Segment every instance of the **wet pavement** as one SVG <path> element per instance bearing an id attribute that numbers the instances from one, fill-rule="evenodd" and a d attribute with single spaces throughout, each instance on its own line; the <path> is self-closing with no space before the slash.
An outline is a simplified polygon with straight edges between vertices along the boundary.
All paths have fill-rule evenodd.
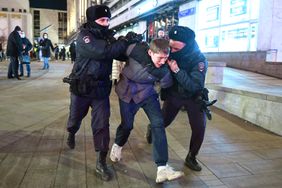
<path id="1" fill-rule="evenodd" d="M 213 121 L 208 121 L 205 139 L 198 158 L 203 168 L 202 172 L 195 172 L 186 167 L 183 162 L 187 154 L 191 132 L 185 112 L 180 112 L 174 122 L 167 130 L 167 135 L 169 147 L 169 163 L 177 169 L 184 170 L 185 178 L 162 184 L 155 184 L 156 167 L 152 160 L 151 145 L 147 144 L 144 137 L 148 121 L 143 111 L 138 112 L 135 121 L 135 127 L 128 142 L 123 149 L 123 159 L 119 164 L 114 164 L 108 159 L 109 164 L 114 176 L 110 182 L 104 182 L 95 177 L 95 154 L 90 123 L 90 114 L 85 118 L 77 135 L 77 142 L 75 150 L 71 150 L 65 145 L 67 133 L 65 129 L 69 107 L 69 97 L 68 86 L 62 82 L 62 78 L 70 72 L 72 66 L 69 61 L 56 63 L 52 62 L 49 70 L 41 70 L 42 62 L 31 62 L 32 72 L 31 77 L 20 80 L 6 78 L 7 72 L 7 62 L 0 62 L 0 180 L 0 187 L 118 187 L 122 188 L 131 187 L 177 187 L 280 187 L 282 183 L 282 137 L 269 132 L 219 109 L 213 107 Z M 112 145 L 116 129 L 120 121 L 117 95 L 112 90 L 111 99 L 111 143 Z M 248 76 L 249 72 L 243 72 L 228 68 L 229 79 L 230 87 L 245 87 L 240 85 L 247 83 L 253 86 L 253 83 L 244 81 L 240 82 L 231 81 L 235 73 Z M 263 87 L 273 87 L 271 92 L 280 95 L 280 84 L 276 87 L 269 83 L 261 82 L 267 86 L 260 87 L 263 94 Z M 254 77 L 255 82 L 259 85 L 260 80 L 255 78 L 254 72 L 249 74 Z"/>

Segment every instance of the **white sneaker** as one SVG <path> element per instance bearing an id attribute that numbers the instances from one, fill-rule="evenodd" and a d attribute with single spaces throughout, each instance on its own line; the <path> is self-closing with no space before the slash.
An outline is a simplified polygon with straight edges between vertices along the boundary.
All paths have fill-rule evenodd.
<path id="1" fill-rule="evenodd" d="M 114 162 L 116 162 L 120 161 L 122 157 L 121 154 L 122 147 L 121 147 L 114 143 L 112 147 L 110 155 L 110 159 Z"/>
<path id="2" fill-rule="evenodd" d="M 168 180 L 169 181 L 177 179 L 185 175 L 184 174 L 182 171 L 176 171 L 171 167 L 168 165 L 166 165 L 164 169 L 163 167 L 160 171 L 159 169 L 157 173 L 156 183 L 160 183 L 164 182 Z"/>

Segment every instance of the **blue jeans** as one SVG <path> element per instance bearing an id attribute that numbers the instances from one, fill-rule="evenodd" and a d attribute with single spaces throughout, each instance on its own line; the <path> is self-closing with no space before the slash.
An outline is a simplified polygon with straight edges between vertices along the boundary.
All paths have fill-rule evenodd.
<path id="1" fill-rule="evenodd" d="M 24 62 L 20 64 L 20 75 L 24 75 L 24 71 L 23 64 L 26 64 L 27 76 L 30 76 L 30 69 L 31 71 L 30 67 L 30 63 L 28 62 Z"/>
<path id="2" fill-rule="evenodd" d="M 136 104 L 132 101 L 129 104 L 119 99 L 121 119 L 121 123 L 117 129 L 115 143 L 120 146 L 123 146 L 127 141 L 131 131 L 133 128 L 134 118 L 139 109 L 142 107 L 150 121 L 152 134 L 153 157 L 157 166 L 163 166 L 167 164 L 168 158 L 168 148 L 163 119 L 160 106 L 159 100 L 157 95 L 152 95 L 140 103 Z"/>
<path id="3" fill-rule="evenodd" d="M 43 69 L 49 69 L 49 57 L 43 57 L 43 61 L 44 65 L 43 63 Z"/>

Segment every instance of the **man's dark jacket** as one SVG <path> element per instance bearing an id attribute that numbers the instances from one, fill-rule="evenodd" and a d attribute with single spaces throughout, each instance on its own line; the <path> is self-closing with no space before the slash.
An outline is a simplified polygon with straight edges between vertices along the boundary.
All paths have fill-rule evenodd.
<path id="1" fill-rule="evenodd" d="M 18 32 L 18 31 L 15 30 L 11 32 L 8 38 L 7 49 L 7 56 L 13 57 L 17 57 L 16 58 L 21 56 L 23 51 L 23 47 L 22 40 Z"/>
<path id="2" fill-rule="evenodd" d="M 137 104 L 143 101 L 147 98 L 157 93 L 154 88 L 156 82 L 159 81 L 162 88 L 166 88 L 172 85 L 172 78 L 169 70 L 166 64 L 159 68 L 156 68 L 152 61 L 150 56 L 148 54 L 148 46 L 144 43 L 136 43 L 138 44 L 133 44 L 128 47 L 126 54 L 129 57 L 127 62 L 121 73 L 121 77 L 116 87 L 116 92 L 119 97 L 119 99 L 123 101 L 128 103 L 132 100 Z"/>
<path id="3" fill-rule="evenodd" d="M 49 57 L 51 56 L 51 52 L 50 48 L 51 48 L 53 52 L 54 48 L 52 44 L 51 39 L 50 41 L 47 37 L 46 39 L 43 39 L 40 43 L 41 48 L 42 52 L 42 57 Z"/>
<path id="4" fill-rule="evenodd" d="M 32 45 L 30 41 L 25 37 L 23 39 L 22 37 L 22 42 L 24 46 L 25 44 L 25 48 L 23 54 L 24 55 L 29 55 L 29 51 L 32 49 Z"/>
<path id="5" fill-rule="evenodd" d="M 76 45 L 73 41 L 70 45 L 69 52 L 70 50 L 71 59 L 74 60 L 75 60 L 76 56 Z"/>

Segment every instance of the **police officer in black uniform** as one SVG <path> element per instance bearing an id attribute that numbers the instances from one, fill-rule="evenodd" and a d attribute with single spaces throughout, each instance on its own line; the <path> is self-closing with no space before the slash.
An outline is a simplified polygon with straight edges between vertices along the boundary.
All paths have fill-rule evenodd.
<path id="1" fill-rule="evenodd" d="M 206 124 L 206 118 L 205 113 L 202 108 L 202 104 L 197 100 L 201 94 L 204 86 L 208 63 L 205 57 L 201 52 L 195 40 L 195 33 L 190 28 L 181 26 L 173 26 L 169 33 L 171 51 L 170 58 L 175 61 L 170 61 L 169 65 L 172 72 L 174 84 L 169 88 L 161 90 L 161 97 L 164 101 L 162 111 L 164 118 L 164 123 L 165 127 L 169 126 L 175 118 L 182 106 L 186 109 L 192 131 L 190 142 L 189 152 L 185 160 L 186 165 L 193 170 L 198 171 L 202 169 L 196 159 L 196 155 L 197 155 L 203 142 Z M 148 131 L 147 136 L 147 141 L 149 141 L 151 136 Z"/>
<path id="2" fill-rule="evenodd" d="M 205 57 L 201 52 L 195 40 L 195 33 L 189 27 L 174 26 L 169 33 L 171 52 L 170 58 L 176 61 L 169 64 L 170 68 L 173 73 L 174 83 L 172 87 L 162 91 L 165 98 L 162 110 L 166 127 L 172 123 L 183 104 L 186 110 L 187 108 L 187 113 L 192 131 L 190 142 L 189 152 L 185 160 L 186 165 L 193 170 L 197 171 L 201 171 L 201 167 L 197 161 L 196 156 L 198 153 L 203 142 L 206 124 L 206 117 L 202 109 L 201 103 L 197 99 L 204 87 L 208 63 Z"/>
<path id="3" fill-rule="evenodd" d="M 110 138 L 109 133 L 109 125 L 110 109 L 109 96 L 112 84 L 110 79 L 110 75 L 112 71 L 112 64 L 113 58 L 118 58 L 125 52 L 129 42 L 124 39 L 116 41 L 113 36 L 114 34 L 112 30 L 108 29 L 111 16 L 110 9 L 104 5 L 96 5 L 90 7 L 86 10 L 87 22 L 83 25 L 77 38 L 77 55 L 71 75 L 75 75 L 76 80 L 70 83 L 71 98 L 70 111 L 67 127 L 69 134 L 67 142 L 68 145 L 72 150 L 75 146 L 75 134 L 79 129 L 83 118 L 87 115 L 90 106 L 92 109 L 91 114 L 92 118 L 91 123 L 92 131 L 94 139 L 94 146 L 97 153 L 96 175 L 98 175 L 102 180 L 107 181 L 111 179 L 111 174 L 106 164 L 106 158 L 109 147 L 109 142 Z"/>

